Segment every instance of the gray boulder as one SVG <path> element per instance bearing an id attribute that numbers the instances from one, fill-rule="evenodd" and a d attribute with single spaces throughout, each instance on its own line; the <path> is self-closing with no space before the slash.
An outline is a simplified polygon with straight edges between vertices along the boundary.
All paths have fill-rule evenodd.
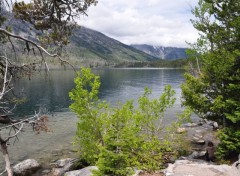
<path id="1" fill-rule="evenodd" d="M 76 162 L 80 160 L 77 159 L 68 158 L 64 159 L 61 159 L 57 161 L 56 162 L 51 164 L 52 165 L 55 167 L 52 169 L 50 174 L 48 175 L 53 176 L 61 176 L 65 174 L 63 173 L 70 171 L 70 170 L 74 170 L 76 168 L 75 165 Z"/>
<path id="2" fill-rule="evenodd" d="M 206 151 L 195 151 L 190 155 L 187 157 L 190 159 L 196 159 L 204 157 L 206 153 Z"/>
<path id="3" fill-rule="evenodd" d="M 29 159 L 25 160 L 15 165 L 13 168 L 14 175 L 19 176 L 28 176 L 30 175 L 39 169 L 41 166 L 36 160 L 32 159 Z"/>
<path id="4" fill-rule="evenodd" d="M 184 160 L 178 160 L 173 164 L 169 164 L 168 168 L 164 171 L 165 175 L 168 176 L 184 176 L 188 175 L 195 176 L 239 176 L 240 174 L 239 169 L 238 171 L 235 167 L 226 165 L 216 165 L 208 163 L 204 163 L 196 161 Z"/>
<path id="5" fill-rule="evenodd" d="M 78 170 L 67 172 L 63 175 L 66 176 L 91 176 L 92 175 L 92 171 L 95 170 L 99 169 L 95 166 L 90 166 L 79 170 Z"/>
<path id="6" fill-rule="evenodd" d="M 79 161 L 79 159 L 71 158 L 67 158 L 63 159 L 60 159 L 53 163 L 50 164 L 56 168 L 61 168 L 65 167 L 65 166 L 70 164 L 71 165 L 72 165 L 78 161 Z"/>

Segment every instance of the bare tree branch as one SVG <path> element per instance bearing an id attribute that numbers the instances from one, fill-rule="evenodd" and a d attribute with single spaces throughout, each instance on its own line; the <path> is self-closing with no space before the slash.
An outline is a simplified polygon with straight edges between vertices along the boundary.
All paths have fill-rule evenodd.
<path id="1" fill-rule="evenodd" d="M 6 62 L 5 69 L 5 73 L 3 79 L 3 85 L 2 89 L 0 93 L 0 100 L 2 100 L 3 96 L 11 90 L 12 89 L 7 90 L 8 85 L 11 80 L 11 76 L 8 80 L 7 78 L 8 70 L 8 61 L 6 57 L 5 62 Z"/>
<path id="2" fill-rule="evenodd" d="M 5 169 L 4 171 L 0 173 L 0 176 L 4 174 L 4 172 L 5 174 L 7 170 Z"/>
<path id="3" fill-rule="evenodd" d="M 14 34 L 2 28 L 0 28 L 0 33 L 2 33 L 8 36 L 9 37 L 10 37 L 21 40 L 22 41 L 24 41 L 31 44 L 36 47 L 39 51 L 42 57 L 42 61 L 43 60 L 45 65 L 47 69 L 49 69 L 47 63 L 44 58 L 42 52 L 43 52 L 49 56 L 51 57 L 55 57 L 59 59 L 62 64 L 67 64 L 69 65 L 75 70 L 74 66 L 68 62 L 62 59 L 61 58 L 60 56 L 56 54 L 52 54 L 47 51 L 46 49 L 34 42 L 30 40 L 20 36 Z"/>

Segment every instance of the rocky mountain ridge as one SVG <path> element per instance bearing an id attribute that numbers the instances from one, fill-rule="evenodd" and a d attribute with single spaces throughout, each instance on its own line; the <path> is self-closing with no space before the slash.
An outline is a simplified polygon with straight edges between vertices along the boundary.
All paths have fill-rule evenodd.
<path id="1" fill-rule="evenodd" d="M 156 46 L 144 44 L 133 44 L 129 46 L 131 46 L 150 55 L 151 55 L 160 59 L 171 60 L 182 59 L 187 58 L 185 51 L 187 49 L 185 48 L 170 47 Z"/>
<path id="2" fill-rule="evenodd" d="M 117 65 L 121 63 L 127 64 L 130 63 L 153 62 L 158 61 L 162 61 L 162 57 L 166 60 L 174 60 L 180 58 L 184 58 L 183 53 L 184 53 L 183 49 L 177 49 L 173 47 L 163 48 L 165 47 L 155 47 L 148 45 L 143 45 L 139 46 L 133 45 L 129 46 L 107 36 L 100 32 L 84 27 L 78 26 L 73 32 L 70 38 L 70 43 L 67 45 L 65 50 L 66 52 L 65 56 L 69 59 L 69 61 L 75 65 L 100 66 Z M 11 27 L 14 33 L 23 37 L 28 38 L 36 42 L 37 42 L 36 36 L 41 35 L 41 31 L 36 30 L 28 23 L 14 18 L 13 15 L 6 12 L 6 15 L 8 19 L 5 25 Z M 22 53 L 22 47 L 24 47 L 24 44 L 17 49 L 21 55 Z M 54 49 L 50 48 L 51 52 L 55 52 Z"/>

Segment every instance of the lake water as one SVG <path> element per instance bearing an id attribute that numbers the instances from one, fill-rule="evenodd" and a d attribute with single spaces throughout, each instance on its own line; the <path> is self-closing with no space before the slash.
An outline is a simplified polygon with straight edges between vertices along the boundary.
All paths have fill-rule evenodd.
<path id="1" fill-rule="evenodd" d="M 11 159 L 14 163 L 29 157 L 42 160 L 45 158 L 52 158 L 59 152 L 64 149 L 71 149 L 71 145 L 72 139 L 75 133 L 77 119 L 76 115 L 69 110 L 70 101 L 67 93 L 74 88 L 74 84 L 73 80 L 75 76 L 75 72 L 71 70 L 61 71 L 63 70 L 55 70 L 50 72 L 50 75 L 46 76 L 43 74 L 45 73 L 37 74 L 30 79 L 25 79 L 16 82 L 17 92 L 20 92 L 27 100 L 24 104 L 18 105 L 14 111 L 16 117 L 22 118 L 30 116 L 40 109 L 44 110 L 50 114 L 49 123 L 52 132 L 35 135 L 30 128 L 26 128 L 24 133 L 19 136 L 20 141 L 17 141 L 13 146 L 13 140 L 9 148 Z M 144 91 L 144 87 L 147 86 L 152 89 L 152 97 L 159 97 L 165 85 L 171 84 L 176 93 L 177 100 L 173 108 L 169 109 L 166 114 L 167 119 L 166 123 L 173 121 L 176 117 L 176 114 L 182 111 L 180 100 L 181 94 L 180 84 L 184 81 L 183 75 L 184 71 L 180 69 L 152 69 L 148 68 L 140 69 L 130 69 L 95 69 L 92 71 L 101 77 L 101 86 L 99 95 L 100 99 L 106 100 L 111 103 L 114 104 L 119 101 L 123 102 L 127 99 L 137 99 Z M 0 168 L 3 168 L 3 160 L 1 155 Z"/>

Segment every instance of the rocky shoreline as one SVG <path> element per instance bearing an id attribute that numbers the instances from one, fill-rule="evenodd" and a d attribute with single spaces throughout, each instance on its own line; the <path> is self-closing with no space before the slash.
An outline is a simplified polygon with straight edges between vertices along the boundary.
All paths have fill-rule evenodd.
<path id="1" fill-rule="evenodd" d="M 216 146 L 219 142 L 215 136 L 215 132 L 219 127 L 216 122 L 201 119 L 196 123 L 189 123 L 182 126 L 181 128 L 177 129 L 177 133 L 187 133 L 188 138 L 192 145 L 192 152 L 190 155 L 181 157 L 173 163 L 169 163 L 166 169 L 154 174 L 148 174 L 141 171 L 136 171 L 135 176 L 164 176 L 181 176 L 185 175 L 200 176 L 215 176 L 219 175 L 234 176 L 240 176 L 240 159 L 230 166 L 228 165 L 217 165 L 211 162 L 206 162 L 204 159 L 205 153 L 205 149 L 208 141 L 212 141 Z M 28 175 L 37 176 L 90 176 L 92 171 L 98 168 L 95 166 L 90 166 L 86 167 L 80 166 L 76 163 L 79 163 L 79 159 L 73 158 L 65 158 L 63 159 L 59 159 L 47 164 L 46 163 L 40 164 L 36 160 L 30 159 L 25 160 L 13 167 L 14 172 L 16 176 L 30 176 Z M 62 158 L 61 154 L 55 157 Z M 68 153 L 73 157 L 73 153 Z"/>

